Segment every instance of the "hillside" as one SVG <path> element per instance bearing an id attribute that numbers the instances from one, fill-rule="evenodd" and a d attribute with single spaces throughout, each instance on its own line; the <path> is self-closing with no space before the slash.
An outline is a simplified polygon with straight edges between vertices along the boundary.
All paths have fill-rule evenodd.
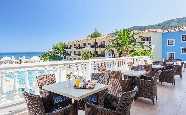
<path id="1" fill-rule="evenodd" d="M 130 28 L 130 29 L 139 30 L 154 29 L 161 29 L 165 30 L 178 28 L 176 29 L 183 29 L 181 28 L 186 27 L 186 17 L 182 17 L 184 18 L 179 18 L 168 20 L 158 24 L 145 26 L 135 26 Z"/>

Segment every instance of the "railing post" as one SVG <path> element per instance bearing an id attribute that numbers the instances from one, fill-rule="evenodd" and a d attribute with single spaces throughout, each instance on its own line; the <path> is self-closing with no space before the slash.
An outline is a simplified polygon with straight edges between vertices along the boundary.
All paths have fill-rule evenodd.
<path id="1" fill-rule="evenodd" d="M 18 89 L 17 80 L 17 74 L 13 74 L 16 76 L 14 76 L 13 87 L 13 93 L 16 94 L 18 93 Z M 14 73 L 16 73 L 15 71 Z"/>
<path id="2" fill-rule="evenodd" d="M 3 95 L 4 92 L 3 87 L 4 75 L 4 74 L 1 70 L 0 72 L 0 95 Z"/>
<path id="3" fill-rule="evenodd" d="M 91 76 L 92 72 L 91 74 L 92 70 L 92 66 L 91 61 L 90 59 L 89 62 L 86 64 L 88 64 L 87 68 L 88 72 L 88 77 L 86 77 L 86 80 L 91 80 Z"/>
<path id="4" fill-rule="evenodd" d="M 60 66 L 58 66 L 58 71 L 57 69 L 58 73 L 58 78 L 59 82 L 64 81 L 64 79 L 62 73 L 62 67 Z"/>
<path id="5" fill-rule="evenodd" d="M 25 87 L 26 91 L 29 91 L 30 89 L 29 78 L 29 74 L 27 70 L 24 72 L 26 72 L 25 79 Z"/>

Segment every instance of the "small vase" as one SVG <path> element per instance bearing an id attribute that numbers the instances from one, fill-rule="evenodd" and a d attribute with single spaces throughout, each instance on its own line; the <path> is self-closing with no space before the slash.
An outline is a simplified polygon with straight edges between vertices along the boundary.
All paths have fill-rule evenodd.
<path id="1" fill-rule="evenodd" d="M 67 88 L 70 88 L 71 86 L 71 80 L 69 78 L 67 81 Z"/>

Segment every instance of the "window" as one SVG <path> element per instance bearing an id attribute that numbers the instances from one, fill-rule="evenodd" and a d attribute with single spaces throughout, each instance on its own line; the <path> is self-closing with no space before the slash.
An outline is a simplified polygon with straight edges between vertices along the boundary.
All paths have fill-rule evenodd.
<path id="1" fill-rule="evenodd" d="M 101 44 L 105 45 L 105 41 L 102 41 Z"/>
<path id="2" fill-rule="evenodd" d="M 88 45 L 91 45 L 91 43 L 88 43 Z"/>
<path id="3" fill-rule="evenodd" d="M 175 40 L 173 39 L 168 39 L 167 41 L 167 45 L 170 46 L 176 45 L 175 44 Z"/>
<path id="4" fill-rule="evenodd" d="M 83 46 L 86 47 L 86 43 L 83 43 Z"/>
<path id="5" fill-rule="evenodd" d="M 185 43 L 186 39 L 186 35 L 182 35 L 182 41 L 184 41 Z"/>
<path id="6" fill-rule="evenodd" d="M 181 52 L 182 54 L 186 54 L 186 48 L 181 48 Z"/>
<path id="7" fill-rule="evenodd" d="M 175 53 L 173 52 L 169 52 L 168 55 L 168 59 L 175 59 Z"/>
<path id="8" fill-rule="evenodd" d="M 151 37 L 146 37 L 140 36 L 142 42 L 143 41 L 151 41 Z"/>

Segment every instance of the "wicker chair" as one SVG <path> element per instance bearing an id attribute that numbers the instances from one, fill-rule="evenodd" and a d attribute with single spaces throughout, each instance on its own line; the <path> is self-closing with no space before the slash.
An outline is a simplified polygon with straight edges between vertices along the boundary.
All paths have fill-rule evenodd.
<path id="1" fill-rule="evenodd" d="M 44 85 L 48 85 L 56 83 L 56 81 L 55 74 L 50 74 L 46 75 L 42 75 L 37 77 L 37 83 L 40 90 L 40 95 L 44 98 L 52 98 L 50 99 L 55 107 L 58 108 L 62 106 L 66 106 L 70 103 L 71 105 L 72 101 L 70 98 L 60 95 L 50 92 L 47 91 L 42 88 Z M 44 105 L 47 109 L 48 105 L 48 102 L 45 103 L 44 101 Z"/>
<path id="2" fill-rule="evenodd" d="M 133 98 L 135 94 L 135 91 L 128 91 L 130 92 L 126 92 L 122 93 L 122 96 L 120 98 L 116 97 L 114 98 L 118 98 L 119 101 L 116 106 L 116 109 L 114 110 L 107 108 L 103 107 L 105 106 L 104 104 L 104 100 L 106 95 L 103 95 L 101 99 L 100 97 L 100 104 L 98 105 L 96 105 L 88 103 L 86 105 L 85 111 L 85 115 L 130 115 L 130 111 L 131 105 L 133 101 Z"/>
<path id="3" fill-rule="evenodd" d="M 49 108 L 46 109 L 43 104 L 43 100 L 41 96 L 32 94 L 25 92 L 24 91 L 24 95 L 27 106 L 28 112 L 29 115 L 73 115 L 74 112 L 73 107 L 72 105 L 69 105 L 65 107 L 59 109 Z"/>
<path id="4" fill-rule="evenodd" d="M 153 65 L 163 65 L 163 62 L 161 61 L 155 61 L 151 63 L 153 63 Z"/>
<path id="5" fill-rule="evenodd" d="M 130 91 L 134 88 L 132 84 L 133 84 L 132 81 L 132 79 L 123 79 L 125 80 L 120 80 L 120 83 L 122 87 L 122 91 L 126 92 L 129 91 Z"/>
<path id="6" fill-rule="evenodd" d="M 103 84 L 108 85 L 112 76 L 116 76 L 117 75 L 119 79 L 122 79 L 122 75 L 121 72 L 117 71 L 107 71 L 103 73 L 93 73 L 91 77 L 91 80 L 97 80 L 99 84 L 100 83 Z M 107 93 L 107 89 L 102 91 L 101 91 L 96 94 L 93 95 L 88 97 L 86 100 L 87 101 L 88 99 L 88 102 L 96 104 L 100 103 L 98 101 L 100 96 L 101 97 L 106 91 Z"/>
<path id="7" fill-rule="evenodd" d="M 155 97 L 157 102 L 157 81 L 156 77 L 147 77 L 146 75 L 146 79 L 144 76 L 144 79 L 140 79 L 139 91 L 139 95 L 137 96 L 147 98 L 152 100 L 152 101 L 154 105 L 154 99 Z"/>
<path id="8" fill-rule="evenodd" d="M 85 105 L 88 100 L 89 103 L 98 104 L 98 100 L 99 96 L 103 94 L 105 91 L 100 91 L 102 92 L 98 92 L 97 94 L 94 94 L 86 98 L 82 99 L 78 101 L 78 109 L 83 110 L 85 110 Z M 108 85 L 110 77 L 110 71 L 104 71 L 106 72 L 98 73 L 92 73 L 91 78 L 91 80 L 97 80 L 97 83 Z"/>
<path id="9" fill-rule="evenodd" d="M 106 71 L 108 72 L 100 73 L 92 73 L 91 78 L 91 80 L 97 80 L 97 82 L 103 84 L 108 85 L 110 78 L 110 71 Z"/>
<path id="10" fill-rule="evenodd" d="M 179 75 L 181 79 L 182 77 L 182 71 L 183 65 L 177 65 L 173 66 L 175 67 L 174 73 L 175 75 Z"/>
<path id="11" fill-rule="evenodd" d="M 169 83 L 172 83 L 172 85 L 175 85 L 175 81 L 174 74 L 175 76 L 174 71 L 173 69 L 166 69 L 162 70 L 162 71 L 159 77 L 159 83 L 160 81 L 162 85 L 163 82 Z"/>

